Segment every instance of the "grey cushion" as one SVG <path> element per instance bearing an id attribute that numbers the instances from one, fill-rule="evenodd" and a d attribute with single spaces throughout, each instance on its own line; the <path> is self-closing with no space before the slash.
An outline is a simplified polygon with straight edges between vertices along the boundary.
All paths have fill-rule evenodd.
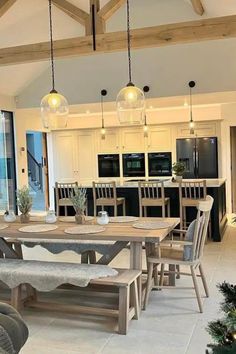
<path id="1" fill-rule="evenodd" d="M 1 340 L 0 345 L 1 349 L 7 353 L 11 354 L 15 353 L 19 353 L 20 350 L 25 343 L 28 337 L 28 328 L 19 314 L 14 308 L 9 305 L 0 302 L 0 326 L 2 329 L 2 335 L 5 340 Z M 5 330 L 8 336 L 4 336 L 4 330 Z M 13 346 L 13 351 L 10 350 Z M 11 342 L 10 344 L 9 339 Z"/>
<path id="2" fill-rule="evenodd" d="M 193 241 L 194 233 L 196 223 L 196 219 L 192 221 L 188 228 L 185 236 L 185 240 L 188 241 Z M 186 245 L 184 246 L 183 259 L 185 261 L 191 261 L 192 259 L 192 245 Z"/>

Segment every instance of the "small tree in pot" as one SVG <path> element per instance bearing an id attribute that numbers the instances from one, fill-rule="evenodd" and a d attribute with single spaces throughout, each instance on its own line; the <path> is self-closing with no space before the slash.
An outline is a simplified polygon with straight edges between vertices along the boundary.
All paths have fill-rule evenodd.
<path id="1" fill-rule="evenodd" d="M 71 195 L 71 199 L 74 209 L 76 213 L 75 217 L 75 221 L 79 224 L 83 224 L 85 221 L 85 212 L 87 200 L 86 188 L 79 188 L 77 185 L 74 189 L 74 194 Z"/>
<path id="2" fill-rule="evenodd" d="M 175 175 L 175 177 L 177 181 L 182 179 L 183 175 L 186 170 L 185 164 L 183 162 L 177 161 L 179 162 L 175 162 L 172 166 L 172 170 Z"/>
<path id="3" fill-rule="evenodd" d="M 30 193 L 29 188 L 28 188 L 25 186 L 18 190 L 17 191 L 17 204 L 19 209 L 21 213 L 20 217 L 20 221 L 23 223 L 25 223 L 29 222 L 29 217 L 30 219 L 29 213 L 32 207 L 32 198 L 30 195 Z"/>

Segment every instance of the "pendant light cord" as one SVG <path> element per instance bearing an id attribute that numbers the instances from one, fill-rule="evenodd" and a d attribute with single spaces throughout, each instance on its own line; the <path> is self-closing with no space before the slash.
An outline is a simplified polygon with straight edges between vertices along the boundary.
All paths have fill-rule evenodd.
<path id="1" fill-rule="evenodd" d="M 104 120 L 103 105 L 103 95 L 101 95 L 101 105 L 102 119 L 102 129 L 104 129 Z"/>
<path id="2" fill-rule="evenodd" d="M 51 62 L 51 66 L 52 90 L 54 93 L 55 89 L 55 82 L 54 65 L 54 54 L 53 37 L 53 32 L 52 15 L 52 0 L 49 0 L 49 15 L 50 33 L 50 46 Z"/>
<path id="3" fill-rule="evenodd" d="M 132 75 L 131 58 L 131 43 L 130 26 L 130 13 L 129 0 L 127 0 L 127 35 L 128 53 L 128 61 L 129 79 L 129 83 L 132 83 Z"/>
<path id="4" fill-rule="evenodd" d="M 190 122 L 194 121 L 193 120 L 192 115 L 192 89 L 190 86 Z"/>

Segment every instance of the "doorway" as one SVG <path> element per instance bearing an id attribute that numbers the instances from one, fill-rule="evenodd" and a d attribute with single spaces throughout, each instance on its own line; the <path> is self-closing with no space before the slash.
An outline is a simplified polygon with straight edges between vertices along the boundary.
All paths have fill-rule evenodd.
<path id="1" fill-rule="evenodd" d="M 28 178 L 28 184 L 33 201 L 32 210 L 34 213 L 45 211 L 48 207 L 49 203 L 48 182 L 48 168 L 47 145 L 47 138 L 46 133 L 39 132 L 33 131 L 27 131 L 26 135 L 27 149 Z"/>

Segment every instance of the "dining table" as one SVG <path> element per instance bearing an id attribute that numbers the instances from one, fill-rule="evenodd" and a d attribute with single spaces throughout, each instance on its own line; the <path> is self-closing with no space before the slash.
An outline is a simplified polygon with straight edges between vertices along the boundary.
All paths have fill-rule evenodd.
<path id="1" fill-rule="evenodd" d="M 103 231 L 98 233 L 70 234 L 64 231 L 78 224 L 59 220 L 54 224 L 56 228 L 50 231 L 30 232 L 24 232 L 20 231 L 22 226 L 31 225 L 40 225 L 45 224 L 45 218 L 34 218 L 27 224 L 22 224 L 17 220 L 12 223 L 6 223 L 6 228 L 0 229 L 0 251 L 8 258 L 19 258 L 21 257 L 16 248 L 12 247 L 15 241 L 19 244 L 29 245 L 29 246 L 49 244 L 54 245 L 63 245 L 67 247 L 72 245 L 83 246 L 82 249 L 92 249 L 107 243 L 109 247 L 107 249 L 96 262 L 96 264 L 108 264 L 125 248 L 129 245 L 130 252 L 128 269 L 133 269 L 142 270 L 143 244 L 158 245 L 170 234 L 172 230 L 176 228 L 180 222 L 180 218 L 146 218 L 144 217 L 137 220 L 143 222 L 155 222 L 160 221 L 160 224 L 164 222 L 168 226 L 154 229 L 136 228 L 134 222 L 110 223 L 104 226 Z M 93 219 L 85 224 L 89 225 L 96 225 L 96 219 Z M 140 279 L 139 288 L 140 296 L 142 292 L 142 284 Z M 171 276 L 170 280 L 173 284 L 175 280 L 175 276 Z M 4 225 L 3 219 L 0 219 L 0 225 Z"/>

